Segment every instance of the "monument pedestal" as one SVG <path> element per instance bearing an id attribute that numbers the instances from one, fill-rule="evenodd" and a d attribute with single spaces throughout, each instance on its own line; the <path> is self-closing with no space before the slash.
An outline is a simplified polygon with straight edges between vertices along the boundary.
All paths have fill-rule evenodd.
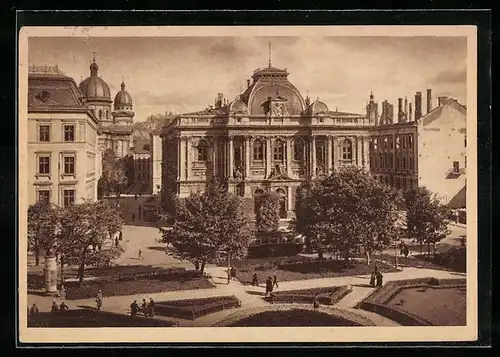
<path id="1" fill-rule="evenodd" d="M 57 288 L 57 261 L 55 256 L 45 256 L 45 267 L 44 271 L 45 275 L 45 289 L 47 294 L 50 295 L 54 294 L 55 295 L 58 293 Z"/>

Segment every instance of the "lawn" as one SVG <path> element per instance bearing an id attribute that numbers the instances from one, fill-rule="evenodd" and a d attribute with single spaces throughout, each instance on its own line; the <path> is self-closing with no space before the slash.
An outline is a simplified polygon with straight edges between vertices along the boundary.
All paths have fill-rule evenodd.
<path id="1" fill-rule="evenodd" d="M 215 287 L 205 276 L 201 276 L 193 270 L 187 270 L 183 268 L 171 268 L 165 269 L 160 267 L 144 266 L 137 265 L 135 266 L 114 266 L 107 268 L 90 268 L 86 270 L 85 275 L 88 278 L 92 277 L 96 280 L 85 280 L 80 288 L 74 279 L 65 283 L 66 291 L 66 298 L 70 300 L 92 298 L 94 298 L 100 289 L 104 297 L 111 296 L 118 296 L 153 293 L 166 291 L 189 290 L 213 288 Z M 28 274 L 28 289 L 35 290 L 39 290 L 44 289 L 44 277 L 42 272 L 32 272 Z M 76 278 L 76 272 L 71 269 L 67 269 L 65 272 L 65 278 Z"/>
<path id="2" fill-rule="evenodd" d="M 442 247 L 436 251 L 436 256 L 428 256 L 425 250 L 423 255 L 414 253 L 407 258 L 398 255 L 398 263 L 402 266 L 450 271 L 461 272 L 466 272 L 466 248 L 453 246 L 454 247 Z M 376 259 L 385 260 L 391 262 L 395 262 L 395 256 L 390 254 L 374 254 L 372 258 Z"/>
<path id="3" fill-rule="evenodd" d="M 302 309 L 293 309 L 295 310 L 281 311 L 268 311 L 259 313 L 242 319 L 230 325 L 233 327 L 268 327 L 301 326 L 360 326 L 358 323 L 334 316 L 321 312 Z"/>
<path id="4" fill-rule="evenodd" d="M 275 273 L 279 282 L 312 279 L 329 277 L 346 276 L 366 275 L 372 273 L 373 269 L 373 265 L 368 265 L 364 263 L 354 261 L 350 261 L 346 267 L 344 260 L 328 259 L 319 260 L 315 258 L 300 256 L 291 257 L 250 259 L 234 260 L 231 265 L 237 270 L 237 278 L 244 284 L 251 284 L 252 280 L 253 274 L 257 273 L 259 285 L 263 285 L 268 276 L 272 277 Z M 392 267 L 381 263 L 377 263 L 381 272 L 385 273 L 397 271 Z"/>
<path id="5" fill-rule="evenodd" d="M 466 326 L 466 291 L 465 287 L 435 288 L 418 288 L 414 287 L 404 288 L 394 296 L 391 300 L 387 302 L 387 306 L 395 308 L 422 318 L 428 321 L 435 326 Z"/>
<path id="6" fill-rule="evenodd" d="M 74 327 L 78 328 L 83 327 L 166 327 L 175 326 L 175 322 L 135 317 L 107 312 L 86 309 L 79 310 L 70 310 L 65 312 L 51 313 L 53 312 L 40 313 L 35 317 L 28 318 L 28 327 L 58 327 L 69 328 Z"/>

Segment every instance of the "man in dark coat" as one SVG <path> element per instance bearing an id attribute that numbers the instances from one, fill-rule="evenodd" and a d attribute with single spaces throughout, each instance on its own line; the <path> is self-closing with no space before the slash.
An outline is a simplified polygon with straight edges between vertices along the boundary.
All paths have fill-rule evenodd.
<path id="1" fill-rule="evenodd" d="M 144 314 L 145 317 L 148 317 L 147 304 L 146 299 L 143 299 L 142 306 L 141 304 L 141 309 Z"/>
<path id="2" fill-rule="evenodd" d="M 131 316 L 137 316 L 139 308 L 139 307 L 136 300 L 134 300 L 132 304 L 130 306 L 131 312 Z"/>
<path id="3" fill-rule="evenodd" d="M 271 277 L 269 275 L 268 278 L 266 280 L 266 293 L 265 297 L 272 293 L 273 289 L 273 281 Z"/>
<path id="4" fill-rule="evenodd" d="M 33 304 L 29 311 L 30 315 L 37 315 L 39 312 L 39 310 L 36 304 Z"/>
<path id="5" fill-rule="evenodd" d="M 148 305 L 148 313 L 150 317 L 153 317 L 154 315 L 155 302 L 154 301 L 151 297 L 150 300 L 150 301 Z"/>
<path id="6" fill-rule="evenodd" d="M 315 309 L 319 308 L 320 305 L 319 300 L 318 293 L 315 293 L 313 300 L 313 308 Z"/>
<path id="7" fill-rule="evenodd" d="M 383 276 L 381 272 L 379 271 L 377 271 L 376 278 L 376 286 L 378 287 L 382 286 L 383 278 Z"/>
<path id="8" fill-rule="evenodd" d="M 257 273 L 254 273 L 253 276 L 252 281 L 252 285 L 254 286 L 258 286 L 258 277 Z"/>
<path id="9" fill-rule="evenodd" d="M 52 312 L 58 312 L 59 310 L 58 306 L 55 300 L 54 300 L 52 304 L 51 311 Z"/>

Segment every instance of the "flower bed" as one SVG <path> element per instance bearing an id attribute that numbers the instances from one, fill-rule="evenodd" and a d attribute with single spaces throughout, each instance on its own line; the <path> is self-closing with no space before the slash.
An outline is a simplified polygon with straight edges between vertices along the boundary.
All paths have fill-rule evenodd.
<path id="1" fill-rule="evenodd" d="M 182 300 L 157 302 L 155 305 L 155 314 L 172 317 L 194 320 L 195 319 L 209 314 L 227 309 L 236 308 L 241 306 L 241 301 L 234 296 L 219 296 L 215 297 L 198 299 Z"/>
<path id="2" fill-rule="evenodd" d="M 171 321 L 166 321 L 136 317 L 95 310 L 82 309 L 55 313 L 51 312 L 43 312 L 28 318 L 28 327 L 43 327 L 48 328 L 61 327 L 65 328 L 72 327 L 154 327 L 168 327 L 175 326 L 175 323 Z"/>
<path id="3" fill-rule="evenodd" d="M 445 301 L 441 301 L 438 296 L 444 294 L 439 292 L 440 289 L 444 290 L 465 289 L 466 283 L 466 279 L 445 279 L 426 278 L 422 279 L 415 279 L 390 282 L 375 291 L 360 303 L 360 308 L 382 315 L 405 326 L 462 325 L 462 318 L 465 318 L 465 300 L 463 303 L 459 301 L 455 302 L 450 299 Z M 405 298 L 397 302 L 393 301 L 402 293 L 406 293 Z M 438 293 L 434 298 L 424 295 L 428 291 Z M 445 314 L 449 318 L 441 318 L 439 314 Z M 444 311 L 447 306 L 450 311 Z M 444 304 L 441 309 L 439 304 Z M 433 303 L 428 303 L 430 299 Z M 409 308 L 403 305 L 409 305 Z"/>
<path id="4" fill-rule="evenodd" d="M 339 286 L 335 287 L 319 288 L 274 292 L 272 297 L 265 298 L 266 301 L 274 303 L 294 303 L 313 304 L 314 294 L 318 293 L 318 299 L 320 304 L 325 305 L 333 305 L 335 304 L 352 291 L 352 289 L 348 286 Z"/>

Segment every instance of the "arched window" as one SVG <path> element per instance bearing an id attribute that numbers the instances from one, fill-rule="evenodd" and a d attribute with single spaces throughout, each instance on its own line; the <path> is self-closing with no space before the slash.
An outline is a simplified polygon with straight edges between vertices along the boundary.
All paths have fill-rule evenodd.
<path id="1" fill-rule="evenodd" d="M 345 139 L 342 143 L 342 159 L 351 161 L 352 159 L 352 144 L 350 140 L 349 139 Z"/>
<path id="2" fill-rule="evenodd" d="M 384 139 L 384 149 L 387 149 L 388 147 L 388 141 L 387 137 L 385 138 Z"/>
<path id="3" fill-rule="evenodd" d="M 413 146 L 413 142 L 411 134 L 409 137 L 408 135 L 408 148 L 410 148 L 410 150 Z"/>
<path id="4" fill-rule="evenodd" d="M 278 161 L 282 161 L 284 158 L 284 142 L 278 139 L 279 140 L 275 140 L 273 146 L 273 160 Z"/>
<path id="5" fill-rule="evenodd" d="M 396 149 L 400 149 L 400 138 L 398 135 L 396 138 Z"/>
<path id="6" fill-rule="evenodd" d="M 260 140 L 258 139 L 253 142 L 253 159 L 258 161 L 262 161 L 264 156 L 264 151 L 263 142 Z"/>
<path id="7" fill-rule="evenodd" d="M 197 145 L 197 161 L 201 161 L 205 162 L 208 161 L 208 143 L 204 140 L 200 140 Z"/>
<path id="8" fill-rule="evenodd" d="M 376 150 L 377 150 L 378 146 L 378 140 L 376 137 L 373 141 L 373 149 Z"/>
<path id="9" fill-rule="evenodd" d="M 296 161 L 300 161 L 304 160 L 305 155 L 305 147 L 304 140 L 300 138 L 294 141 L 294 160 Z"/>

